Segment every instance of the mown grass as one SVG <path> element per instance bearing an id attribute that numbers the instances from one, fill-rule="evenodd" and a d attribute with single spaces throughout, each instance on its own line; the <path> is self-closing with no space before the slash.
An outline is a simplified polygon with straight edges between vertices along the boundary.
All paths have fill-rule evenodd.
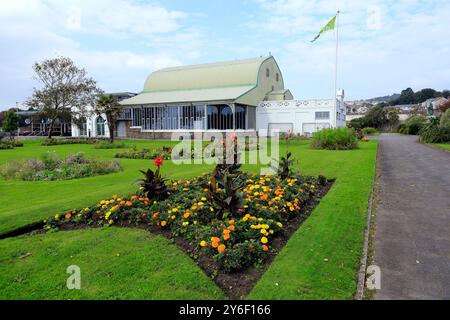
<path id="1" fill-rule="evenodd" d="M 217 299 L 224 298 L 223 294 L 215 285 L 195 264 L 189 257 L 162 237 L 153 235 L 143 230 L 112 228 L 88 229 L 5 239 L 0 241 L 0 299 Z M 72 265 L 79 265 L 81 273 L 81 290 L 69 290 L 66 286 L 66 281 L 70 274 L 66 273 L 67 267 Z"/>
<path id="2" fill-rule="evenodd" d="M 330 178 L 336 178 L 335 184 L 303 226 L 296 232 L 248 297 L 254 299 L 351 299 L 356 287 L 356 278 L 363 241 L 368 198 L 371 190 L 374 173 L 377 142 L 360 143 L 360 149 L 345 151 L 313 150 L 309 148 L 309 141 L 293 141 L 289 147 L 296 160 L 295 166 L 306 174 L 314 175 L 323 174 Z M 67 209 L 88 206 L 107 196 L 130 193 L 136 190 L 133 180 L 139 177 L 138 169 L 143 169 L 151 165 L 151 161 L 120 159 L 125 171 L 116 174 L 62 182 L 34 183 L 20 181 L 0 182 L 0 196 L 2 203 L 0 210 L 0 233 L 31 223 Z M 28 236 L 11 239 L 0 240 L 0 268 L 2 272 L 0 279 L 1 296 L 30 298 L 45 297 L 45 290 L 39 290 L 39 284 L 47 278 L 44 271 L 47 267 L 45 260 L 25 258 L 20 259 L 17 252 L 26 253 L 35 242 L 41 244 L 36 247 L 36 256 L 45 255 L 59 241 L 61 250 L 65 250 L 67 237 L 83 241 L 92 237 L 102 237 L 96 233 L 109 231 L 97 230 L 86 230 L 35 236 Z M 116 246 L 130 249 L 136 255 L 134 260 L 119 262 L 126 265 L 129 273 L 140 272 L 144 263 L 171 263 L 169 256 L 138 254 L 142 243 L 136 243 L 135 230 L 121 229 L 121 236 L 124 242 L 123 247 L 116 241 L 106 244 L 91 242 L 92 247 L 85 266 L 94 265 L 99 270 L 103 267 L 107 268 L 111 258 L 107 252 L 115 250 Z M 0 164 L 8 160 L 26 157 L 35 157 L 46 150 L 54 150 L 61 156 L 80 151 L 108 158 L 112 157 L 117 150 L 96 150 L 88 145 L 71 145 L 44 147 L 34 141 L 26 143 L 23 149 L 0 151 Z M 138 291 L 142 283 L 132 282 L 126 287 L 120 282 L 126 280 L 128 276 L 125 271 L 122 275 L 107 282 L 98 282 L 97 292 L 102 292 L 105 298 L 183 298 L 183 294 L 177 294 L 178 284 L 174 284 L 174 294 L 151 295 L 146 291 Z M 191 177 L 210 170 L 212 166 L 198 165 L 177 166 L 166 160 L 162 172 L 173 179 Z M 147 273 L 144 283 L 159 283 L 163 292 L 178 271 L 170 270 L 165 277 L 160 277 L 160 271 L 150 271 L 146 269 Z M 53 293 L 49 298 L 70 298 L 65 287 L 66 274 L 59 270 Z M 203 281 L 201 278 L 189 288 L 187 298 L 204 298 L 202 287 Z M 41 271 L 30 277 L 18 289 L 10 283 L 22 279 L 21 275 L 28 268 Z M 151 148 L 169 144 L 168 142 L 152 141 L 128 141 L 127 144 Z M 222 298 L 221 294 L 216 294 L 217 287 L 205 285 L 206 292 L 210 292 L 210 298 Z M 66 267 L 71 260 L 57 255 L 52 261 Z M 180 268 L 189 269 L 193 262 L 186 260 L 178 261 Z M 178 250 L 165 241 L 157 250 Z M 243 170 L 259 172 L 259 165 L 244 165 Z M 181 274 L 179 280 L 181 293 L 185 291 L 184 281 L 187 275 Z M 151 247 L 154 241 L 164 241 L 151 238 L 147 244 Z M 90 292 L 78 297 L 91 298 Z M 127 295 L 126 290 L 136 293 Z M 287 147 L 282 144 L 281 152 Z"/>
<path id="3" fill-rule="evenodd" d="M 440 148 L 447 150 L 450 150 L 450 143 L 433 143 L 435 144 L 431 144 L 433 145 Z"/>
<path id="4" fill-rule="evenodd" d="M 367 215 L 368 200 L 371 192 L 375 169 L 376 149 L 377 143 L 373 141 L 367 143 L 360 143 L 360 149 L 349 151 L 300 150 L 294 153 L 300 158 L 300 167 L 308 174 L 324 174 L 328 177 L 335 177 L 336 181 L 332 188 L 316 208 L 313 213 L 293 236 L 266 272 L 248 297 L 250 299 L 351 299 L 356 289 L 357 280 L 356 276 L 362 252 L 362 248 Z"/>

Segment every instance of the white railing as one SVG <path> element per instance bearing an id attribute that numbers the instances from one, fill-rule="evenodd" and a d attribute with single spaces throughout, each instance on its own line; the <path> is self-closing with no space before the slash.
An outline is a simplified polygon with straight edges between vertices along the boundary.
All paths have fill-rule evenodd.
<path id="1" fill-rule="evenodd" d="M 311 100 L 291 100 L 269 101 L 263 101 L 258 104 L 258 108 L 272 108 L 293 107 L 303 108 L 326 107 L 333 107 L 334 103 L 333 99 L 313 99 Z M 340 101 L 337 100 L 339 105 Z"/>

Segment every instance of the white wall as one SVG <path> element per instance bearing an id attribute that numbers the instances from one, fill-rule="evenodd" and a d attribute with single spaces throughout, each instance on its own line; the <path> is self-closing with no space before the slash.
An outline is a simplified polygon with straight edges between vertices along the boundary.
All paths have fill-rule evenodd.
<path id="1" fill-rule="evenodd" d="M 92 115 L 88 117 L 87 118 L 87 136 L 94 137 L 99 137 L 108 138 L 110 137 L 108 124 L 106 121 L 106 117 L 107 116 L 103 115 L 102 116 L 105 121 L 105 135 L 97 135 L 96 128 L 96 120 L 98 116 L 96 115 Z M 80 137 L 80 131 L 77 125 L 73 123 L 72 124 L 72 137 Z M 90 136 L 89 134 L 90 131 Z"/>
<path id="2" fill-rule="evenodd" d="M 294 133 L 299 134 L 307 134 L 324 128 L 345 127 L 346 123 L 346 109 L 344 104 L 341 100 L 336 100 L 337 106 L 337 112 L 341 113 L 338 120 L 335 113 L 335 104 L 332 98 L 326 100 L 299 100 L 277 101 L 264 101 L 259 104 L 256 110 L 256 123 L 257 129 L 268 129 L 278 127 L 284 129 L 288 127 L 292 128 Z M 316 120 L 316 112 L 329 112 L 329 119 Z"/>

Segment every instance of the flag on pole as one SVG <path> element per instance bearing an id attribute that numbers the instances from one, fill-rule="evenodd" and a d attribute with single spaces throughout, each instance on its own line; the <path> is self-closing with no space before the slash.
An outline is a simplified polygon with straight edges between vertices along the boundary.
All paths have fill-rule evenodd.
<path id="1" fill-rule="evenodd" d="M 330 30 L 334 30 L 335 26 L 336 18 L 337 15 L 336 15 L 320 30 L 316 37 L 312 40 L 310 41 L 312 42 L 316 41 L 320 36 L 323 33 Z"/>

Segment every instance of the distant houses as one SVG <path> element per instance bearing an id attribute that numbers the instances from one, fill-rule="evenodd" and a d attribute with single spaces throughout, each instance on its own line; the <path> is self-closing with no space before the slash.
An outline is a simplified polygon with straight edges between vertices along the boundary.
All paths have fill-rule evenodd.
<path id="1" fill-rule="evenodd" d="M 446 103 L 450 101 L 449 99 L 442 97 L 438 97 L 429 99 L 421 103 L 415 104 L 401 104 L 388 107 L 397 109 L 399 113 L 399 120 L 404 121 L 413 115 L 426 115 L 433 114 L 437 116 L 440 114 L 440 107 Z M 367 112 L 377 104 L 382 102 L 372 103 L 362 100 L 358 101 L 350 101 L 346 102 L 347 106 L 347 121 L 363 117 Z"/>

